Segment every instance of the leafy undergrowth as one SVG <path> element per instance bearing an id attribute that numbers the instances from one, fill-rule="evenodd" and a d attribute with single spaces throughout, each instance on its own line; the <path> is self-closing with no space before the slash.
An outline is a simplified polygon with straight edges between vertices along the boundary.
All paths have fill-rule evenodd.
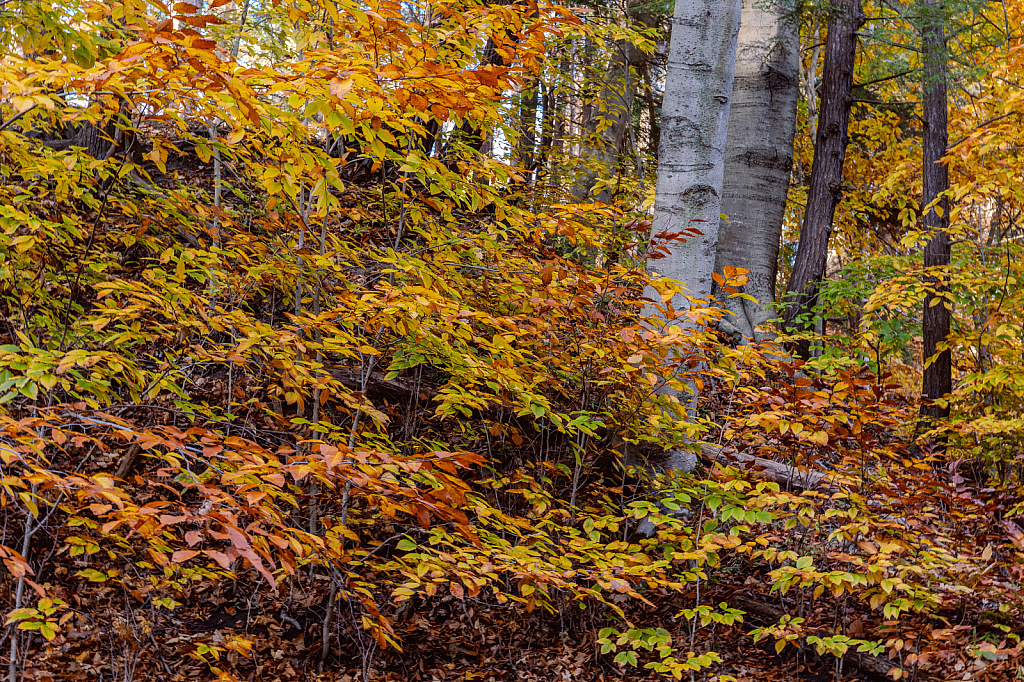
<path id="1" fill-rule="evenodd" d="M 935 457 L 912 442 L 918 407 L 859 367 L 795 366 L 771 346 L 731 349 L 711 331 L 720 312 L 695 301 L 687 311 L 671 309 L 680 283 L 649 277 L 642 265 L 678 234 L 649 237 L 642 188 L 617 205 L 564 203 L 563 188 L 531 185 L 518 169 L 478 153 L 483 132 L 507 120 L 501 93 L 516 87 L 544 61 L 544 41 L 591 31 L 565 8 L 451 4 L 424 26 L 395 4 L 338 4 L 329 23 L 293 6 L 274 20 L 315 27 L 294 61 L 241 67 L 217 43 L 216 18 L 182 2 L 177 25 L 130 4 L 84 6 L 78 23 L 61 25 L 66 42 L 24 24 L 50 51 L 45 61 L 10 53 L 2 65 L 18 127 L 0 131 L 0 378 L 5 650 L 24 679 L 587 679 L 855 679 L 883 673 L 891 678 L 1010 679 L 1019 665 L 1022 551 L 1020 480 L 957 459 L 962 443 Z M 652 477 L 671 451 L 690 448 L 703 457 L 693 474 Z M 790 466 L 787 479 L 729 467 L 731 451 Z M 107 135 L 110 153 L 56 143 L 56 131 L 90 130 Z M 720 287 L 739 296 L 745 274 L 735 271 Z M 482 36 L 503 58 L 479 64 Z M 468 26 L 473 39 L 433 41 Z M 701 397 L 693 416 L 685 397 L 695 389 Z"/>

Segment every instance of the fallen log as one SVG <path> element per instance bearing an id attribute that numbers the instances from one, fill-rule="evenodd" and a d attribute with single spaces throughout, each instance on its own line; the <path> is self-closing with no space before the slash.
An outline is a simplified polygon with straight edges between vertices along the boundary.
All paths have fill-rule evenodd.
<path id="1" fill-rule="evenodd" d="M 722 447 L 702 442 L 699 458 L 709 469 L 717 465 L 731 465 L 740 469 L 753 470 L 767 479 L 780 485 L 781 489 L 794 491 L 815 489 L 825 491 L 833 491 L 838 489 L 834 481 L 828 474 L 786 464 L 740 452 L 731 447 Z"/>
<path id="2" fill-rule="evenodd" d="M 852 650 L 848 650 L 841 658 L 844 663 L 852 666 L 862 673 L 876 680 L 886 680 L 891 681 L 890 671 L 898 666 L 886 658 Z M 747 597 L 737 594 L 728 598 L 729 606 L 743 610 L 750 617 L 765 624 L 777 624 L 786 613 L 782 610 Z M 796 644 L 801 649 L 814 655 L 818 655 L 813 646 Z M 924 674 L 919 670 L 917 674 L 918 679 L 928 680 L 933 678 Z M 820 657 L 831 657 L 827 654 Z"/>
<path id="3" fill-rule="evenodd" d="M 406 401 L 417 398 L 423 401 L 430 400 L 436 393 L 436 389 L 432 386 L 401 378 L 387 379 L 384 374 L 372 371 L 365 383 L 366 394 L 372 394 L 396 397 Z M 362 390 L 364 385 L 359 370 L 328 366 L 327 371 L 339 382 L 348 388 L 357 391 Z"/>

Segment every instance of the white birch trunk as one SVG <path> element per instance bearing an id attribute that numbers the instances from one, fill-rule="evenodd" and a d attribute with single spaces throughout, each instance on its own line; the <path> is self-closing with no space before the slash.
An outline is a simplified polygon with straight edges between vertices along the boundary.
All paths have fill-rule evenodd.
<path id="1" fill-rule="evenodd" d="M 787 0 L 743 0 L 743 5 L 736 60 L 735 81 L 729 116 L 722 212 L 729 218 L 720 223 L 715 270 L 721 274 L 725 266 L 741 267 L 751 272 L 744 290 L 758 301 L 719 296 L 722 304 L 732 313 L 720 326 L 725 330 L 740 334 L 746 339 L 759 339 L 754 329 L 775 315 L 766 308 L 775 302 L 778 251 L 791 173 L 799 81 L 798 25 Z"/>
<path id="2" fill-rule="evenodd" d="M 662 112 L 659 158 L 652 237 L 696 228 L 704 234 L 690 238 L 684 243 L 672 242 L 667 257 L 648 261 L 649 271 L 683 282 L 691 296 L 710 297 L 718 236 L 729 112 L 733 84 L 741 0 L 676 0 Z M 669 452 L 662 468 L 690 471 L 697 459 L 688 450 Z M 671 302 L 674 309 L 681 312 L 690 308 L 686 296 L 676 295 Z M 649 304 L 644 313 L 651 318 L 660 315 L 654 304 Z M 661 299 L 652 288 L 645 294 L 656 303 Z"/>
<path id="3" fill-rule="evenodd" d="M 691 296 L 710 297 L 718 236 L 729 112 L 733 84 L 741 0 L 676 0 L 661 121 L 661 134 L 652 236 L 696 228 L 704 234 L 672 245 L 668 257 L 647 262 L 649 270 L 685 283 Z M 678 295 L 671 301 L 676 310 L 686 310 L 690 306 L 685 297 Z M 652 305 L 645 311 L 650 315 L 657 314 Z M 651 291 L 647 294 L 657 301 L 657 296 Z"/>

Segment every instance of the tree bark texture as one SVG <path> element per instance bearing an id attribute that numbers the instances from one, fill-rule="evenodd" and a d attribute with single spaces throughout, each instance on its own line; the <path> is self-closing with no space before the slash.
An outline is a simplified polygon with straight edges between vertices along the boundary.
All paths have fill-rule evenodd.
<path id="1" fill-rule="evenodd" d="M 727 265 L 749 270 L 749 280 L 744 289 L 757 303 L 741 298 L 724 298 L 721 302 L 732 314 L 725 322 L 748 339 L 756 338 L 755 328 L 769 320 L 773 314 L 765 308 L 774 303 L 779 247 L 791 173 L 799 86 L 799 42 L 797 21 L 786 0 L 768 4 L 761 0 L 744 0 L 737 49 L 735 75 L 729 118 L 721 212 L 728 217 L 720 222 L 715 268 L 721 274 Z"/>
<path id="2" fill-rule="evenodd" d="M 857 31 L 865 19 L 861 7 L 861 0 L 837 0 L 830 17 L 824 55 L 819 116 L 806 210 L 799 236 L 799 244 L 793 270 L 784 300 L 786 307 L 783 314 L 784 328 L 790 332 L 810 329 L 809 314 L 816 301 L 818 288 L 827 260 L 828 246 L 835 211 L 841 198 L 844 165 L 857 41 Z M 805 358 L 809 356 L 809 342 L 803 342 L 797 346 L 798 353 Z"/>
<path id="3" fill-rule="evenodd" d="M 741 5 L 741 0 L 676 0 L 661 118 L 661 137 L 651 241 L 659 258 L 651 257 L 647 264 L 651 273 L 683 282 L 691 296 L 710 298 L 720 215 L 729 109 L 732 94 Z M 686 448 L 669 452 L 660 468 L 689 471 L 696 465 L 696 457 Z M 651 320 L 659 315 L 660 295 L 651 287 L 644 294 L 651 301 L 642 312 Z M 690 308 L 689 298 L 678 293 L 670 303 L 675 311 L 684 311 Z M 670 324 L 686 324 L 686 317 L 669 320 Z M 685 242 L 677 237 L 686 234 Z M 675 395 L 682 402 L 686 397 Z"/>
<path id="4" fill-rule="evenodd" d="M 649 270 L 685 283 L 691 296 L 710 296 L 718 235 L 730 103 L 732 95 L 741 0 L 676 0 L 661 120 L 661 134 L 654 215 L 651 236 L 656 243 L 668 235 L 695 229 L 702 233 L 681 243 L 677 240 L 670 241 L 666 257 L 648 261 Z M 690 305 L 685 297 L 678 295 L 671 301 L 676 310 L 686 310 Z M 657 302 L 658 296 L 651 289 L 646 294 Z M 653 306 L 648 306 L 647 315 L 657 314 Z"/>
<path id="5" fill-rule="evenodd" d="M 931 402 L 952 392 L 951 352 L 937 348 L 950 333 L 951 303 L 942 295 L 948 290 L 944 270 L 950 264 L 951 252 L 949 236 L 949 200 L 942 194 L 949 189 L 948 169 L 940 160 L 945 156 L 948 143 L 946 42 L 941 12 L 933 0 L 925 0 L 922 27 L 922 59 L 924 63 L 923 102 L 923 195 L 924 223 L 931 236 L 924 249 L 925 280 L 930 290 L 925 296 L 923 315 L 923 353 L 925 365 L 923 377 L 923 398 L 927 401 L 922 407 L 922 415 L 933 420 L 949 417 L 949 408 L 935 405 Z M 936 208 L 926 208 L 941 197 Z"/>

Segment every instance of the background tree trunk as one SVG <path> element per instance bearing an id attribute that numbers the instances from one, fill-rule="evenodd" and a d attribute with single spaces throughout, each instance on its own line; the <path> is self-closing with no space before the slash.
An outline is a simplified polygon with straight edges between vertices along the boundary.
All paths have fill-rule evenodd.
<path id="1" fill-rule="evenodd" d="M 451 133 L 441 152 L 441 156 L 448 164 L 452 163 L 452 158 L 455 152 L 457 142 L 462 142 L 468 147 L 482 153 L 485 142 L 490 136 L 473 120 L 465 119 L 459 127 Z M 482 55 L 481 66 L 505 66 L 504 60 L 497 51 L 497 45 L 493 37 L 489 37 L 484 46 Z"/>
<path id="2" fill-rule="evenodd" d="M 930 403 L 952 392 L 951 354 L 949 350 L 938 351 L 937 347 L 950 333 L 951 303 L 941 295 L 948 290 L 944 268 L 950 264 L 951 250 L 948 233 L 949 221 L 949 200 L 942 194 L 949 189 L 948 169 L 940 160 L 945 156 L 948 143 L 946 43 L 941 9 L 931 0 L 923 2 L 922 43 L 922 59 L 924 67 L 923 100 L 923 190 L 922 209 L 942 196 L 936 208 L 924 212 L 924 223 L 931 236 L 923 252 L 927 284 L 935 291 L 925 294 L 923 315 L 923 353 L 925 365 L 923 377 L 923 396 L 927 403 L 922 406 L 922 415 L 931 419 L 942 419 L 949 416 L 949 408 Z"/>
<path id="3" fill-rule="evenodd" d="M 536 118 L 539 101 L 539 91 L 542 86 L 540 79 L 535 76 L 527 76 L 520 93 L 520 110 L 519 114 L 520 136 L 516 149 L 517 165 L 528 175 L 532 172 L 533 168 L 537 142 L 536 128 L 537 124 Z M 527 183 L 530 183 L 530 177 L 526 177 Z"/>
<path id="4" fill-rule="evenodd" d="M 805 317 L 800 321 L 800 316 L 809 314 L 816 301 L 818 287 L 827 259 L 828 243 L 835 211 L 841 198 L 845 155 L 857 41 L 857 31 L 864 21 L 860 0 L 839 0 L 834 6 L 829 22 L 824 55 L 819 119 L 806 210 L 799 237 L 799 245 L 793 270 L 784 300 L 787 305 L 783 313 L 784 328 L 790 332 L 811 329 L 811 322 Z M 809 354 L 809 342 L 800 342 L 796 351 L 805 359 Z"/>
<path id="5" fill-rule="evenodd" d="M 573 197 L 578 201 L 592 201 L 609 202 L 612 197 L 612 190 L 605 186 L 594 190 L 598 180 L 613 178 L 616 172 L 620 152 L 630 118 L 631 109 L 638 79 L 632 76 L 630 68 L 643 62 L 644 53 L 628 41 L 620 40 L 612 44 L 608 65 L 605 71 L 599 100 L 590 108 L 589 117 L 583 121 L 583 141 L 580 152 L 579 169 L 572 191 Z"/>
<path id="6" fill-rule="evenodd" d="M 748 338 L 755 338 L 755 327 L 767 321 L 773 314 L 765 308 L 775 302 L 775 294 L 778 254 L 792 165 L 799 83 L 798 25 L 791 8 L 780 3 L 767 5 L 761 0 L 744 0 L 738 41 L 732 101 L 730 106 L 721 212 L 729 219 L 720 222 L 715 270 L 721 274 L 726 264 L 751 271 L 744 291 L 757 299 L 758 304 L 741 298 L 723 299 L 722 303 L 733 315 L 723 321 Z"/>

